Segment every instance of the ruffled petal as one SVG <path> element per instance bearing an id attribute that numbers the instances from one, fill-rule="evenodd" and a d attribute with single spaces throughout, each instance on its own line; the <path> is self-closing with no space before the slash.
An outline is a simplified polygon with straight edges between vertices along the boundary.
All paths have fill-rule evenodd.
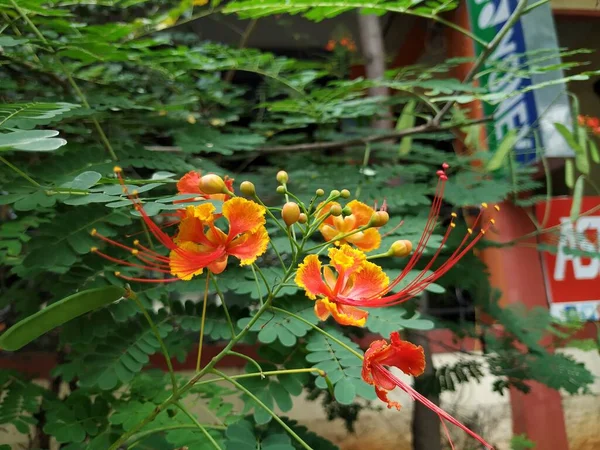
<path id="1" fill-rule="evenodd" d="M 189 205 L 183 212 L 183 216 L 180 221 L 178 232 L 175 238 L 175 242 L 184 242 L 188 241 L 205 245 L 210 247 L 211 243 L 207 238 L 204 232 L 204 225 L 202 221 L 195 216 L 195 207 Z"/>
<path id="2" fill-rule="evenodd" d="M 373 358 L 378 355 L 381 350 L 389 345 L 386 340 L 376 340 L 371 343 L 369 347 L 366 351 L 364 355 L 363 365 L 362 370 L 362 377 L 365 382 L 372 385 L 374 384 L 373 376 L 372 372 L 373 368 Z"/>
<path id="3" fill-rule="evenodd" d="M 363 327 L 366 323 L 368 312 L 351 306 L 339 305 L 334 302 L 329 301 L 326 297 L 317 301 L 315 305 L 315 313 L 321 320 L 325 320 L 330 315 L 341 325 Z"/>
<path id="4" fill-rule="evenodd" d="M 408 375 L 417 376 L 421 375 L 425 369 L 425 357 L 423 347 L 419 346 L 407 341 L 401 340 L 398 332 L 394 332 L 390 335 L 391 345 L 391 351 L 385 354 L 383 358 L 379 359 L 380 363 L 398 368 Z"/>
<path id="5" fill-rule="evenodd" d="M 199 183 L 201 175 L 195 171 L 190 171 L 183 176 L 177 183 L 177 189 L 180 194 L 202 194 L 199 188 Z"/>
<path id="6" fill-rule="evenodd" d="M 390 409 L 395 408 L 398 410 L 402 409 L 401 408 L 401 404 L 397 402 L 393 401 L 390 400 L 388 396 L 388 391 L 387 391 L 376 386 L 375 389 L 376 394 L 379 399 L 386 403 L 387 403 L 387 407 Z"/>
<path id="7" fill-rule="evenodd" d="M 191 242 L 182 242 L 174 249 L 170 253 L 169 261 L 171 273 L 179 278 L 183 280 L 189 280 L 193 277 L 202 273 L 204 268 L 226 255 L 224 247 L 213 249 Z"/>
<path id="8" fill-rule="evenodd" d="M 254 232 L 266 223 L 264 216 L 266 212 L 265 208 L 257 203 L 240 197 L 235 197 L 223 203 L 222 211 L 223 215 L 229 222 L 229 230 L 228 237 L 230 241 L 240 234 L 247 232 Z"/>
<path id="9" fill-rule="evenodd" d="M 354 245 L 364 252 L 370 252 L 380 247 L 381 241 L 381 236 L 379 232 L 376 228 L 369 228 L 364 231 L 348 236 L 344 240 Z"/>
<path id="10" fill-rule="evenodd" d="M 248 232 L 243 234 L 229 243 L 227 247 L 227 253 L 239 259 L 242 266 L 251 264 L 260 256 L 265 253 L 269 242 L 269 237 L 265 227 L 263 225 L 254 232 Z"/>
<path id="11" fill-rule="evenodd" d="M 331 261 L 331 265 L 336 269 L 338 273 L 344 273 L 348 275 L 358 270 L 363 262 L 366 261 L 366 255 L 361 251 L 354 249 L 347 245 L 343 245 L 339 248 L 330 248 L 328 254 Z"/>
<path id="12" fill-rule="evenodd" d="M 359 228 L 368 224 L 372 217 L 375 212 L 373 208 L 357 200 L 353 200 L 348 203 L 347 207 L 349 207 L 352 212 L 352 214 L 355 218 L 356 225 L 355 228 Z"/>
<path id="13" fill-rule="evenodd" d="M 389 285 L 389 278 L 381 268 L 381 267 L 368 261 L 364 261 L 361 266 L 361 269 L 351 276 L 348 283 L 346 284 L 352 287 L 347 291 L 342 292 L 342 295 L 350 299 L 354 299 L 358 300 L 380 295 L 382 294 L 384 289 Z"/>
<path id="14" fill-rule="evenodd" d="M 300 288 L 304 289 L 308 297 L 314 300 L 317 295 L 327 296 L 329 294 L 329 290 L 322 278 L 321 271 L 322 266 L 317 255 L 312 254 L 307 256 L 299 266 L 295 278 L 295 282 Z"/>

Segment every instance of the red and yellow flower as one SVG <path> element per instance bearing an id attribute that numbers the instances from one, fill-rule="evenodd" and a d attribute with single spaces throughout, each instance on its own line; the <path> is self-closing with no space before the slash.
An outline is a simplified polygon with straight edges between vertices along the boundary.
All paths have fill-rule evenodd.
<path id="1" fill-rule="evenodd" d="M 412 250 L 412 255 L 402 271 L 390 284 L 384 275 L 381 268 L 367 261 L 365 255 L 358 251 L 351 252 L 350 248 L 344 248 L 342 254 L 352 255 L 353 260 L 358 262 L 349 269 L 332 262 L 332 267 L 337 271 L 337 275 L 330 269 L 321 271 L 321 265 L 316 255 L 309 255 L 299 267 L 295 282 L 305 290 L 310 299 L 319 296 L 323 299 L 316 309 L 318 315 L 327 317 L 324 313 L 320 314 L 326 308 L 341 323 L 332 312 L 337 311 L 338 315 L 345 311 L 350 311 L 355 318 L 366 319 L 367 313 L 356 307 L 379 307 L 395 305 L 408 301 L 419 294 L 453 267 L 463 256 L 469 252 L 495 222 L 493 218 L 488 220 L 476 234 L 471 227 L 456 249 L 436 270 L 429 271 L 440 254 L 455 225 L 454 221 L 458 215 L 453 213 L 448 227 L 437 250 L 416 276 L 409 281 L 397 293 L 391 293 L 419 263 L 438 222 L 444 189 L 447 178 L 444 165 L 444 170 L 437 171 L 439 179 L 435 197 L 422 235 L 415 249 L 409 241 L 401 240 L 394 243 L 389 251 L 396 256 L 408 256 Z M 484 203 L 472 227 L 480 226 L 488 205 Z M 368 279 L 371 284 L 366 288 L 360 283 L 360 289 L 355 287 L 355 278 Z M 364 324 L 363 320 L 355 319 L 353 324 Z M 367 267 L 364 275 L 360 272 Z M 334 285 L 331 280 L 336 280 Z"/>
<path id="2" fill-rule="evenodd" d="M 231 198 L 231 195 L 224 193 L 211 194 L 204 192 L 201 188 L 201 184 L 202 174 L 197 171 L 190 171 L 183 176 L 177 183 L 177 189 L 179 194 L 196 194 L 200 197 L 206 199 L 218 200 L 225 201 Z M 233 184 L 234 180 L 226 175 L 223 180 L 226 187 L 229 192 L 234 192 Z M 183 200 L 184 202 L 189 200 Z"/>
<path id="3" fill-rule="evenodd" d="M 305 290 L 307 296 L 315 301 L 315 313 L 320 320 L 325 320 L 331 315 L 336 321 L 342 325 L 364 326 L 368 316 L 367 312 L 351 305 L 351 301 L 346 304 L 341 303 L 339 299 L 348 299 L 370 297 L 385 288 L 390 280 L 380 267 L 366 260 L 366 254 L 347 245 L 343 245 L 339 248 L 333 248 L 329 250 L 330 265 L 323 267 L 317 255 L 308 255 L 300 265 L 296 274 L 295 281 L 299 286 Z"/>
<path id="4" fill-rule="evenodd" d="M 171 237 L 146 214 L 139 199 L 134 195 L 130 195 L 122 182 L 125 192 L 131 200 L 152 234 L 169 251 L 169 255 L 163 255 L 142 245 L 138 240 L 134 240 L 132 248 L 100 234 L 96 230 L 92 230 L 92 235 L 110 244 L 128 251 L 141 262 L 135 263 L 107 255 L 94 247 L 92 251 L 109 260 L 125 266 L 138 268 L 157 273 L 174 275 L 173 278 L 146 279 L 129 277 L 117 272 L 118 276 L 125 279 L 144 282 L 167 282 L 181 280 L 189 280 L 207 269 L 213 273 L 221 273 L 226 267 L 230 255 L 239 259 L 242 266 L 251 264 L 266 251 L 269 239 L 265 226 L 265 208 L 255 202 L 237 197 L 224 201 L 221 212 L 217 214 L 215 206 L 211 203 L 206 203 L 195 206 L 190 206 L 178 211 L 181 218 L 176 236 Z M 228 223 L 227 233 L 216 225 L 217 219 Z M 120 170 L 115 170 L 121 182 Z"/>
<path id="5" fill-rule="evenodd" d="M 406 374 L 416 377 L 422 375 L 425 369 L 425 357 L 423 348 L 401 339 L 397 331 L 390 334 L 390 341 L 382 340 L 373 341 L 365 353 L 363 362 L 362 377 L 365 382 L 374 386 L 378 398 L 387 404 L 388 408 L 395 408 L 399 410 L 401 406 L 398 402 L 392 401 L 388 398 L 388 393 L 397 387 L 410 395 L 412 399 L 420 402 L 439 416 L 441 421 L 446 420 L 460 428 L 489 449 L 494 449 L 486 441 L 463 424 L 398 378 L 385 366 L 396 367 Z M 450 436 L 444 426 L 448 440 Z"/>
<path id="6" fill-rule="evenodd" d="M 332 207 L 341 208 L 339 204 L 335 202 L 330 202 L 324 205 L 319 205 L 318 219 L 326 217 L 319 227 L 319 231 L 327 241 L 334 241 L 336 245 L 341 245 L 341 243 L 347 243 L 352 244 L 363 251 L 368 252 L 376 249 L 380 246 L 381 240 L 381 236 L 378 229 L 373 224 L 372 219 L 376 212 L 373 208 L 357 200 L 353 200 L 347 204 L 346 208 L 350 210 L 351 214 L 334 216 L 330 214 Z M 372 227 L 366 229 L 372 223 Z"/>

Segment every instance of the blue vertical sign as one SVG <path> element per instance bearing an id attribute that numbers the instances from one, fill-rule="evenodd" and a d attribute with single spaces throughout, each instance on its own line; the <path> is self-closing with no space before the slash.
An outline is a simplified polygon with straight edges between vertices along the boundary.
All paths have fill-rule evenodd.
<path id="1" fill-rule="evenodd" d="M 543 65 L 552 66 L 560 63 L 559 51 L 555 28 L 549 3 L 545 4 L 522 16 L 508 32 L 486 62 L 478 79 L 481 85 L 504 100 L 483 102 L 484 113 L 495 118 L 488 125 L 488 142 L 490 151 L 494 151 L 509 131 L 517 130 L 518 138 L 514 151 L 516 160 L 523 165 L 537 161 L 541 148 L 546 157 L 564 157 L 573 156 L 573 152 L 554 127 L 555 122 L 566 124 L 572 121 L 568 97 L 564 84 L 557 84 L 534 90 L 526 90 L 533 85 L 562 78 L 563 74 L 560 69 L 530 76 L 523 74 L 533 59 L 543 57 Z M 482 40 L 490 42 L 507 22 L 516 8 L 519 0 L 468 0 L 469 13 L 472 31 Z M 476 43 L 476 53 L 480 54 L 485 48 Z"/>

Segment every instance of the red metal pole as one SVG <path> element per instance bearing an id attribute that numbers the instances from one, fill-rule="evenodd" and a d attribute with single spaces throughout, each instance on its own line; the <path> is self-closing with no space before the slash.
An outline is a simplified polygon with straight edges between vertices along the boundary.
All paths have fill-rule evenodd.
<path id="1" fill-rule="evenodd" d="M 502 248 L 487 249 L 481 253 L 481 257 L 488 267 L 492 286 L 502 291 L 501 305 L 520 303 L 524 304 L 529 308 L 536 306 L 548 307 L 548 303 L 540 255 L 536 249 L 523 246 L 513 246 Z M 536 443 L 537 450 L 568 450 L 569 448 L 560 393 L 536 382 L 528 383 L 532 389 L 528 394 L 524 394 L 515 389 L 510 390 L 513 431 L 514 435 L 523 434 Z M 534 226 L 524 210 L 509 203 L 504 203 L 496 219 L 498 234 L 488 233 L 488 238 L 500 242 L 506 242 L 536 230 Z M 449 57 L 461 56 L 474 57 L 474 43 L 463 34 L 449 29 L 447 39 Z M 470 28 L 467 6 L 465 2 L 461 2 L 459 8 L 453 12 L 453 22 L 464 28 Z M 470 67 L 466 64 L 456 68 L 453 75 L 460 79 L 464 78 Z M 469 115 L 473 118 L 480 118 L 482 114 L 481 105 L 471 105 Z"/>

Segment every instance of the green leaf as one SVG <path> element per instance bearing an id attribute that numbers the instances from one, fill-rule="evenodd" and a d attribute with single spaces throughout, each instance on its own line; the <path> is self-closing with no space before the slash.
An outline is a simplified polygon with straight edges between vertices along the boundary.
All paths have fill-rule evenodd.
<path id="1" fill-rule="evenodd" d="M 282 433 L 270 433 L 265 435 L 255 428 L 249 420 L 241 420 L 228 426 L 226 433 L 226 450 L 294 450 L 295 448 L 292 444 L 289 436 Z"/>
<path id="2" fill-rule="evenodd" d="M 513 149 L 518 139 L 518 131 L 514 129 L 506 134 L 502 140 L 502 141 L 487 164 L 486 169 L 489 173 L 499 169 L 502 165 L 504 160 L 510 153 Z"/>
<path id="3" fill-rule="evenodd" d="M 575 222 L 579 216 L 581 212 L 584 184 L 585 179 L 583 175 L 580 175 L 577 180 L 574 187 L 572 205 L 570 211 L 570 218 L 572 222 Z"/>
<path id="4" fill-rule="evenodd" d="M 0 47 L 9 47 L 21 45 L 28 42 L 28 39 L 14 39 L 13 37 L 9 36 L 0 36 Z"/>
<path id="5" fill-rule="evenodd" d="M 407 318 L 407 311 L 400 307 L 389 307 L 387 308 L 374 308 L 368 309 L 369 313 L 366 326 L 372 332 L 377 333 L 386 338 L 394 331 L 398 331 L 403 329 L 432 330 L 435 326 L 432 321 L 425 319 L 420 319 L 418 313 L 412 316 Z"/>
<path id="6" fill-rule="evenodd" d="M 28 130 L 26 131 L 14 131 L 7 133 L 0 134 L 0 151 L 12 150 L 29 151 L 53 151 L 66 144 L 66 140 L 59 138 L 55 138 L 60 132 L 52 130 Z"/>
<path id="7" fill-rule="evenodd" d="M 258 338 L 261 343 L 270 344 L 277 341 L 287 347 L 292 347 L 296 345 L 298 337 L 304 337 L 311 328 L 310 326 L 302 322 L 279 311 L 266 310 L 253 325 L 250 330 L 258 333 Z M 318 323 L 318 319 L 315 316 L 312 303 L 299 297 L 294 297 L 293 299 L 278 303 L 277 306 L 295 314 L 314 324 Z M 248 317 L 239 320 L 237 325 L 241 328 L 246 326 L 252 318 Z"/>
<path id="8" fill-rule="evenodd" d="M 35 416 L 39 410 L 42 396 L 45 394 L 45 390 L 40 386 L 32 382 L 25 380 L 21 374 L 11 370 L 0 371 L 0 424 L 12 424 L 20 434 L 30 434 L 30 425 L 34 425 L 38 422 Z"/>
<path id="9" fill-rule="evenodd" d="M 0 127 L 7 128 L 31 129 L 36 126 L 43 125 L 59 120 L 73 111 L 79 108 L 79 105 L 61 102 L 55 103 L 46 103 L 36 102 L 34 103 L 22 103 L 0 104 Z M 0 47 L 3 39 L 13 39 L 8 37 L 0 37 Z M 25 40 L 19 40 L 18 42 L 25 42 Z"/>
<path id="10" fill-rule="evenodd" d="M 591 140 L 589 142 L 589 149 L 591 157 L 593 162 L 597 164 L 600 164 L 600 154 L 598 150 L 598 148 L 595 142 Z"/>
<path id="11" fill-rule="evenodd" d="M 410 128 L 414 126 L 416 118 L 416 116 L 414 112 L 417 104 L 416 100 L 411 100 L 405 105 L 399 118 L 396 126 L 396 130 L 402 130 Z M 407 136 L 402 139 L 398 150 L 398 154 L 402 156 L 407 155 L 410 151 L 413 139 L 412 136 Z"/>
<path id="12" fill-rule="evenodd" d="M 125 294 L 125 289 L 115 286 L 108 286 L 103 288 L 87 290 L 70 296 L 48 306 L 14 325 L 0 336 L 0 348 L 13 351 L 18 350 L 47 332 L 77 317 L 123 298 Z"/>
<path id="13" fill-rule="evenodd" d="M 102 177 L 100 173 L 93 171 L 87 171 L 80 174 L 74 178 L 72 182 L 65 183 L 61 186 L 66 188 L 77 189 L 85 190 L 95 185 Z M 121 194 L 120 190 L 117 194 Z"/>
<path id="14" fill-rule="evenodd" d="M 305 359 L 315 367 L 325 371 L 333 386 L 336 399 L 343 404 L 352 403 L 356 395 L 370 399 L 374 399 L 374 390 L 361 379 L 362 361 L 344 347 L 320 333 L 313 332 L 308 335 L 306 349 L 308 353 Z M 357 345 L 332 327 L 326 327 L 325 331 L 341 341 L 349 347 L 360 353 L 363 353 Z M 315 382 L 316 386 L 322 389 L 327 389 L 327 383 L 322 377 L 318 377 Z M 341 388 L 336 387 L 343 379 L 343 384 Z M 354 386 L 354 391 L 348 387 L 349 383 Z"/>

